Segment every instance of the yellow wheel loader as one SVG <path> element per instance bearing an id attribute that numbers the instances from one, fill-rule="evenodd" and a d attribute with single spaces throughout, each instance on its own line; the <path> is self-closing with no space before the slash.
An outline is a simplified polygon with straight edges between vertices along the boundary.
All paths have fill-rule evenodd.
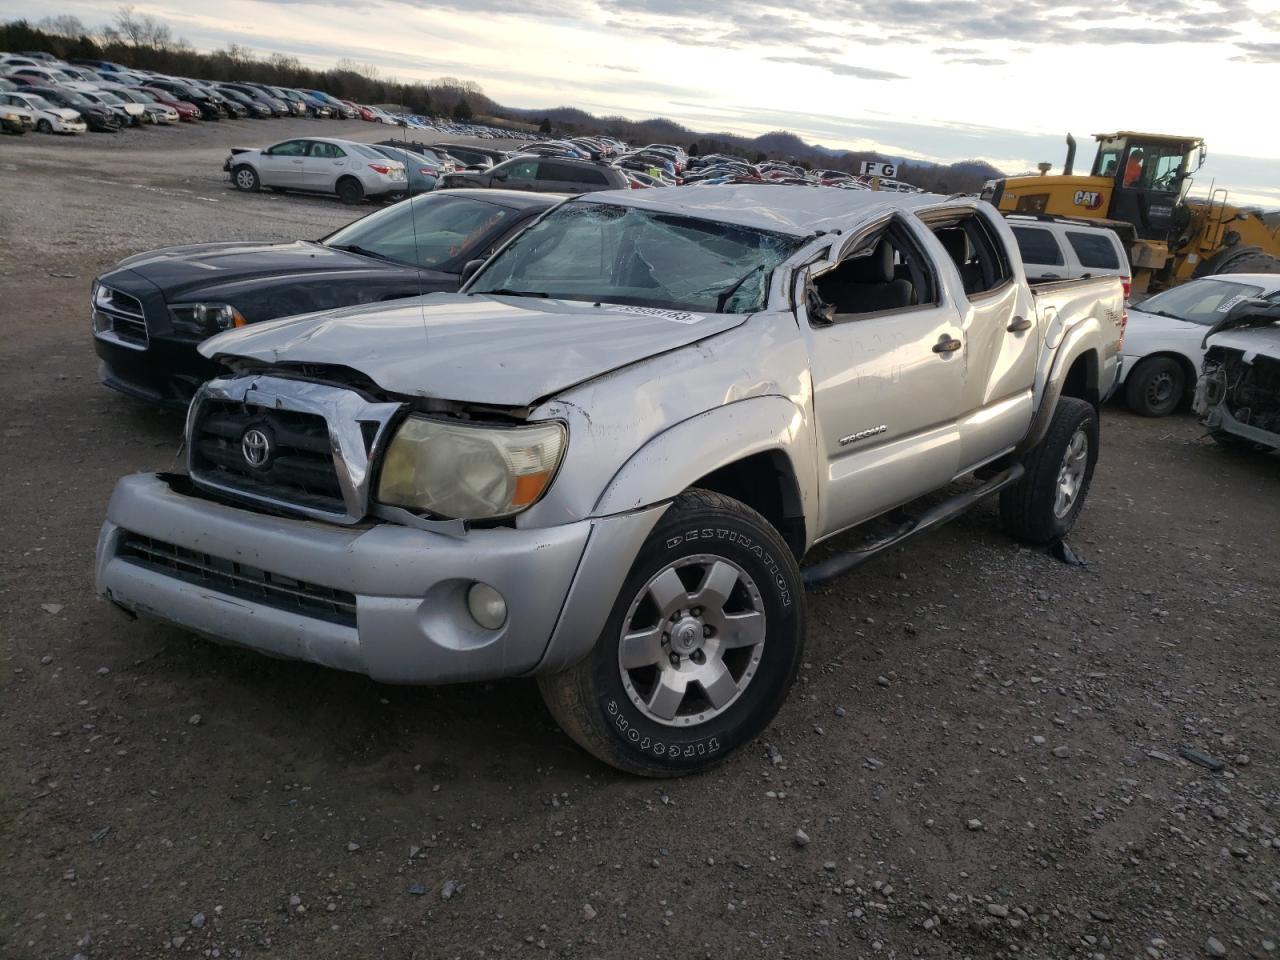
<path id="1" fill-rule="evenodd" d="M 1208 155 L 1203 139 L 1125 131 L 1094 135 L 1099 145 L 1089 176 L 1074 174 L 1075 140 L 1068 134 L 1066 159 L 1062 175 L 1048 176 L 1049 164 L 1040 163 L 1041 175 L 1013 177 L 989 181 L 980 195 L 1003 212 L 1069 218 L 1115 229 L 1129 250 L 1134 293 L 1155 292 L 1202 275 L 1247 272 L 1280 273 L 1280 217 L 1230 204 L 1226 188 L 1211 188 L 1208 199 L 1186 197 L 1194 175 Z"/>

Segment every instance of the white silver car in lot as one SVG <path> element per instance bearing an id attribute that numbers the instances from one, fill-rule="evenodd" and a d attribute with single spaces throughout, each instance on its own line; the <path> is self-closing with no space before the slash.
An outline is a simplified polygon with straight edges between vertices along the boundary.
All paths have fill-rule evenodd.
<path id="1" fill-rule="evenodd" d="M 1123 362 L 1117 392 L 1121 390 L 1130 409 L 1144 416 L 1159 417 L 1169 415 L 1181 407 L 1195 386 L 1205 355 L 1204 338 L 1209 329 L 1224 318 L 1237 305 L 1251 299 L 1280 300 L 1280 274 L 1232 273 L 1196 279 L 1151 297 L 1130 309 L 1124 342 Z"/>
<path id="2" fill-rule="evenodd" d="M 86 132 L 87 126 L 80 114 L 72 108 L 58 107 L 37 95 L 18 91 L 0 93 L 0 106 L 6 106 L 31 115 L 34 129 L 44 133 L 65 133 L 74 134 Z"/>
<path id="3" fill-rule="evenodd" d="M 115 93 L 94 84 L 74 82 L 61 84 L 65 88 L 76 91 L 92 102 L 105 106 L 114 112 L 122 124 L 138 125 L 147 122 L 147 113 L 143 105 L 123 98 Z"/>
<path id="4" fill-rule="evenodd" d="M 180 122 L 180 117 L 176 109 L 160 102 L 154 95 L 146 91 L 115 83 L 100 83 L 98 89 L 107 91 L 126 103 L 140 104 L 145 112 L 143 122 L 154 124 L 176 124 Z"/>
<path id="5" fill-rule="evenodd" d="M 239 190 L 253 192 L 265 187 L 278 192 L 293 190 L 337 195 L 344 203 L 353 204 L 367 198 L 404 194 L 409 186 L 403 162 L 388 158 L 365 144 L 346 140 L 327 138 L 299 138 L 284 141 L 262 149 L 234 148 L 222 168 L 230 173 L 233 185 Z"/>

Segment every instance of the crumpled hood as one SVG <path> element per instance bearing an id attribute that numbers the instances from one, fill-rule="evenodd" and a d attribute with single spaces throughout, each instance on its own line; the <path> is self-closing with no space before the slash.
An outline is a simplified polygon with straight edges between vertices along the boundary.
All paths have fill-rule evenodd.
<path id="1" fill-rule="evenodd" d="M 1207 346 L 1239 350 L 1247 354 L 1254 354 L 1280 360 L 1280 325 L 1272 324 L 1267 326 L 1248 328 L 1230 329 L 1211 334 L 1207 339 Z"/>
<path id="2" fill-rule="evenodd" d="M 280 319 L 220 334 L 204 342 L 198 350 L 207 357 L 244 357 L 267 363 L 310 363 L 347 366 L 362 373 L 392 393 L 513 407 L 527 406 L 558 391 L 635 362 L 686 345 L 740 325 L 747 315 L 693 313 L 574 301 L 484 295 L 434 294 L 424 297 Z"/>

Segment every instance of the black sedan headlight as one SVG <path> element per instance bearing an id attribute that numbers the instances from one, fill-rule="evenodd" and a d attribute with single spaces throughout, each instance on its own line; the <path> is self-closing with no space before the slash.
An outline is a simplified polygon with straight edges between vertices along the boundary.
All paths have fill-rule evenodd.
<path id="1" fill-rule="evenodd" d="M 219 302 L 198 302 L 192 303 L 171 305 L 169 309 L 175 332 L 187 334 L 201 339 L 226 330 L 244 326 L 247 321 L 233 305 Z"/>

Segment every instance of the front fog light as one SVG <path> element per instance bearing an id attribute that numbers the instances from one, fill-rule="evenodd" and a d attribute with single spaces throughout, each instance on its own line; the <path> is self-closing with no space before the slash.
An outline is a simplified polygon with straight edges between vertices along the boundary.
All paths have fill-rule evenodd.
<path id="1" fill-rule="evenodd" d="M 475 622 L 485 629 L 496 630 L 503 626 L 507 617 L 507 606 L 503 597 L 494 587 L 482 582 L 476 582 L 468 590 L 467 599 L 469 611 Z"/>

